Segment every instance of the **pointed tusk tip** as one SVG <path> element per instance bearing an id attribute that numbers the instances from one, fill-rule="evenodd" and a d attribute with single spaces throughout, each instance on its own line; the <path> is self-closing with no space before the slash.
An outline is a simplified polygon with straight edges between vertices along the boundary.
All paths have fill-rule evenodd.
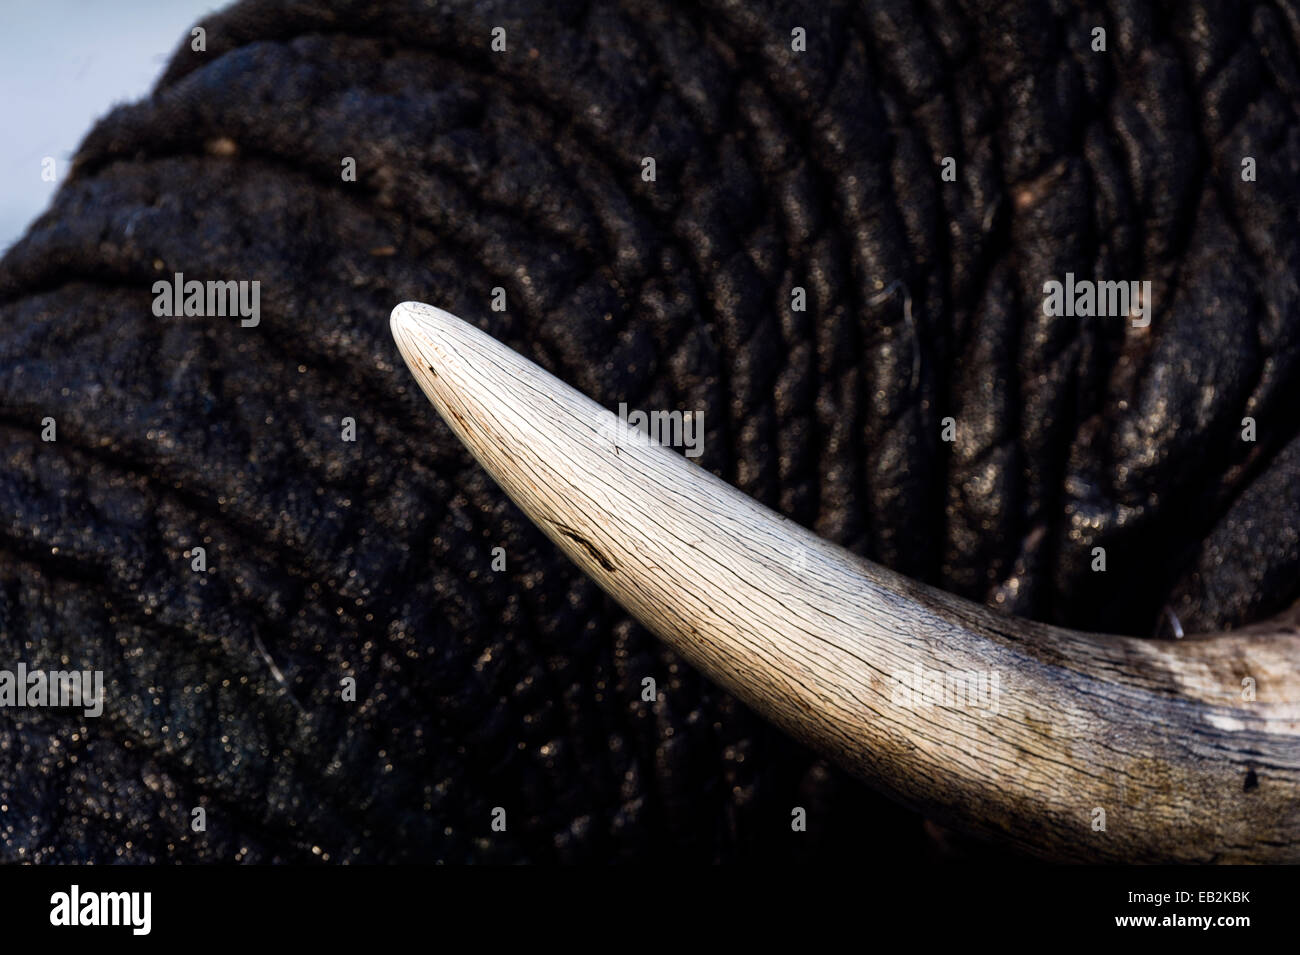
<path id="1" fill-rule="evenodd" d="M 455 326 L 462 324 L 462 320 L 451 313 L 431 305 L 414 301 L 406 301 L 395 306 L 390 315 L 390 328 L 396 338 L 400 329 L 407 329 L 411 330 L 418 329 L 428 333 L 440 327 L 444 330 L 449 330 Z"/>
<path id="2" fill-rule="evenodd" d="M 425 379 L 418 369 L 436 359 L 446 361 L 450 345 L 466 346 L 473 341 L 475 329 L 457 316 L 440 308 L 416 301 L 407 301 L 399 304 L 392 310 L 390 317 L 390 331 L 404 360 L 424 385 Z"/>

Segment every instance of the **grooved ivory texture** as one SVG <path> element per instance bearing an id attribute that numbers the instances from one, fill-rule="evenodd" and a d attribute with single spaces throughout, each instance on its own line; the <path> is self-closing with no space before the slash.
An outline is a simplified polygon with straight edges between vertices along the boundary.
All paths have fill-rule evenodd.
<path id="1" fill-rule="evenodd" d="M 435 407 L 486 470 L 559 547 L 634 615 L 700 669 L 788 731 L 898 798 L 969 832 L 1001 835 L 1033 853 L 1054 858 L 1241 862 L 1300 860 L 1300 696 L 1295 671 L 1300 639 L 1293 629 L 1166 642 L 1076 633 L 1003 616 L 868 563 L 776 514 L 674 452 L 626 436 L 616 416 L 478 329 L 438 308 L 406 302 L 392 312 L 392 329 L 406 362 Z M 981 705 L 956 697 L 933 703 L 898 697 L 901 675 L 982 674 L 998 691 Z M 1243 702 L 1242 678 L 1255 680 L 1257 698 Z M 1093 827 L 1104 810 L 1105 831 Z"/>

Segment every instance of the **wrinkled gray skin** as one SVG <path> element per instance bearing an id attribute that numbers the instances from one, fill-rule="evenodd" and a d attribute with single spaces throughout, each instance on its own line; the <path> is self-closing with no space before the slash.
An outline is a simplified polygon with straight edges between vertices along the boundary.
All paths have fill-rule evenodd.
<path id="1" fill-rule="evenodd" d="M 0 267 L 0 665 L 101 667 L 107 712 L 96 721 L 58 710 L 0 712 L 0 861 L 504 861 L 911 857 L 953 849 L 929 829 L 792 743 L 676 660 L 572 569 L 481 473 L 427 405 L 400 362 L 386 324 L 395 302 L 423 299 L 470 319 L 610 407 L 705 410 L 704 466 L 826 537 L 910 575 L 1015 614 L 1086 629 L 1152 634 L 1167 603 L 1190 633 L 1256 621 L 1294 602 L 1300 578 L 1300 442 L 1296 442 L 1300 13 L 1290 4 L 875 1 L 764 10 L 760 4 L 543 3 L 425 6 L 415 3 L 244 3 L 207 21 L 207 52 L 180 48 L 151 99 L 115 110 L 88 135 L 67 185 Z M 1152 281 L 1156 312 L 1145 331 L 1117 319 L 1051 319 L 1041 313 L 1043 282 L 1079 277 Z M 189 278 L 261 281 L 261 322 L 153 316 L 151 284 L 178 270 Z M 194 574 L 186 552 L 201 543 L 210 569 Z M 790 53 L 791 27 L 808 30 L 807 53 Z M 791 832 L 793 806 L 808 809 L 808 832 Z M 807 288 L 808 311 L 790 311 L 792 287 Z M 492 27 L 506 27 L 507 52 L 489 50 Z M 956 158 L 957 182 L 939 180 L 942 157 Z M 507 290 L 508 311 L 489 311 L 494 286 Z M 659 702 L 641 701 L 642 678 L 657 680 Z M 58 441 L 39 439 L 44 416 L 57 419 Z M 1089 49 L 1094 26 L 1107 29 L 1107 52 Z M 357 442 L 340 441 L 342 418 L 356 419 Z M 490 830 L 492 808 L 507 809 L 507 831 Z M 1256 159 L 1258 181 L 1242 182 L 1242 157 Z M 1107 549 L 1107 573 L 1090 570 L 1096 546 Z M 196 806 L 207 808 L 207 832 L 189 828 Z M 1241 440 L 1242 417 L 1256 419 L 1258 440 Z M 640 179 L 644 156 L 656 158 L 657 181 Z M 345 156 L 356 158 L 357 182 L 341 181 Z"/>

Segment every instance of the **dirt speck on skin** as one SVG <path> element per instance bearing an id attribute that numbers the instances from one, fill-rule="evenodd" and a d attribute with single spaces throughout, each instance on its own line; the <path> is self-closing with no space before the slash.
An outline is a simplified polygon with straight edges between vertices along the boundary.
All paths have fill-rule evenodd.
<path id="1" fill-rule="evenodd" d="M 231 138 L 224 136 L 207 139 L 204 145 L 205 152 L 212 157 L 229 158 L 237 156 L 239 152 L 238 144 Z"/>

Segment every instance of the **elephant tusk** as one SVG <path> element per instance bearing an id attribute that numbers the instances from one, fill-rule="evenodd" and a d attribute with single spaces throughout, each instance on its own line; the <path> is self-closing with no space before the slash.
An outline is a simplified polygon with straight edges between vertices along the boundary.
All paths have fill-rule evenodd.
<path id="1" fill-rule="evenodd" d="M 1167 642 L 1083 633 L 1004 616 L 863 560 L 768 509 L 674 452 L 628 435 L 615 415 L 488 335 L 444 311 L 416 302 L 394 308 L 390 324 L 403 357 L 430 401 L 487 472 L 561 549 L 629 612 L 700 670 L 779 726 L 894 798 L 946 824 L 1044 858 L 1066 861 L 1276 862 L 1300 860 L 1300 629 L 1289 623 Z"/>

